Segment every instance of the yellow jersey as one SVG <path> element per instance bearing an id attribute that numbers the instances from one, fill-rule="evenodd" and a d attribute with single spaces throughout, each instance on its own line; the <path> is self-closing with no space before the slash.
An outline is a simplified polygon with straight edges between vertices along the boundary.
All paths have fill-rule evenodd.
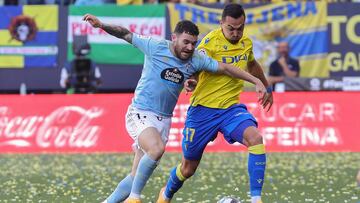
<path id="1" fill-rule="evenodd" d="M 229 76 L 216 73 L 213 73 L 202 71 L 199 75 L 198 83 L 196 88 L 191 97 L 191 105 L 194 106 L 200 105 L 211 108 L 218 108 L 222 109 L 230 107 L 232 105 L 239 103 L 239 95 L 243 89 L 244 81 L 239 79 L 233 78 Z M 252 42 L 250 38 L 244 35 L 237 44 L 233 44 L 227 41 L 220 28 L 212 31 L 204 37 L 198 46 L 200 52 L 204 51 L 208 56 L 220 62 L 234 65 L 239 68 L 245 70 L 247 69 L 247 63 L 254 60 L 254 57 L 252 47 Z"/>

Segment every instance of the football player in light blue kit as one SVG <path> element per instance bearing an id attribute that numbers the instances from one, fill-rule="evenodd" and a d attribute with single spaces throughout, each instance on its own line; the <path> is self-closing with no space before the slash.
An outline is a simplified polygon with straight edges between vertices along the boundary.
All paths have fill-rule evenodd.
<path id="1" fill-rule="evenodd" d="M 120 182 L 115 190 L 104 202 L 118 202 L 125 200 L 126 203 L 136 202 L 141 202 L 140 198 L 141 192 L 157 165 L 165 150 L 171 123 L 172 113 L 178 99 L 180 93 L 183 88 L 185 83 L 190 84 L 186 80 L 195 73 L 203 70 L 213 72 L 217 72 L 248 81 L 256 85 L 256 89 L 260 101 L 264 97 L 266 90 L 264 86 L 260 80 L 246 72 L 231 65 L 220 63 L 215 60 L 210 58 L 205 55 L 195 51 L 199 31 L 196 25 L 189 21 L 184 20 L 178 23 L 172 36 L 172 41 L 164 40 L 159 40 L 135 34 L 121 26 L 113 25 L 102 23 L 99 19 L 92 15 L 86 14 L 83 19 L 90 23 L 93 27 L 102 29 L 113 36 L 120 38 L 132 44 L 139 49 L 145 54 L 145 59 L 142 74 L 135 91 L 135 95 L 126 115 L 126 127 L 128 132 L 135 142 L 134 148 L 135 156 L 131 173 Z"/>

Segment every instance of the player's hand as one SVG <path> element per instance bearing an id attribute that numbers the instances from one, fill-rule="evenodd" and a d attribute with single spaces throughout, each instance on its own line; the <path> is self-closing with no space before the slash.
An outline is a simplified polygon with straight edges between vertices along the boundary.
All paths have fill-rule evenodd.
<path id="1" fill-rule="evenodd" d="M 263 101 L 265 98 L 266 93 L 266 89 L 262 82 L 259 80 L 255 83 L 255 87 L 258 99 L 258 102 L 263 103 Z"/>
<path id="2" fill-rule="evenodd" d="M 263 108 L 264 109 L 268 112 L 269 111 L 273 104 L 273 96 L 272 92 L 268 93 L 265 94 L 263 100 L 262 98 L 261 104 Z"/>
<path id="3" fill-rule="evenodd" d="M 101 28 L 102 24 L 100 20 L 96 17 L 90 14 L 85 14 L 83 18 L 83 21 L 85 21 L 89 23 L 95 28 Z"/>
<path id="4" fill-rule="evenodd" d="M 190 78 L 190 79 L 185 80 L 184 85 L 184 87 L 187 95 L 189 92 L 193 92 L 195 89 L 197 84 L 197 80 L 193 79 Z"/>

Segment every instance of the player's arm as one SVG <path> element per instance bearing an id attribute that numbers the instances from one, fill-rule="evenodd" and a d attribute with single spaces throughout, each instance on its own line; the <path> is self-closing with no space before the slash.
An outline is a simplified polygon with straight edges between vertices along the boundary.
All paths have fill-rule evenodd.
<path id="1" fill-rule="evenodd" d="M 273 100 L 272 89 L 267 80 L 264 73 L 262 68 L 260 64 L 254 59 L 254 60 L 248 62 L 247 64 L 248 72 L 252 75 L 260 80 L 266 88 L 267 89 L 266 94 L 261 104 L 265 110 L 266 106 L 267 107 L 267 111 L 269 111 L 273 103 Z"/>
<path id="2" fill-rule="evenodd" d="M 264 96 L 265 98 L 266 89 L 262 82 L 256 77 L 241 69 L 229 64 L 221 63 L 219 61 L 218 72 L 220 73 L 228 75 L 232 77 L 244 80 L 249 82 L 255 85 L 256 89 L 256 91 L 258 94 L 259 101 L 263 102 Z"/>
<path id="3" fill-rule="evenodd" d="M 131 32 L 127 29 L 121 26 L 117 25 L 113 25 L 104 23 L 100 21 L 97 17 L 90 14 L 86 14 L 85 16 L 84 14 L 83 20 L 89 23 L 95 28 L 100 28 L 107 32 L 107 33 L 116 37 L 124 40 L 128 42 L 128 43 L 132 43 L 132 39 L 133 33 Z"/>

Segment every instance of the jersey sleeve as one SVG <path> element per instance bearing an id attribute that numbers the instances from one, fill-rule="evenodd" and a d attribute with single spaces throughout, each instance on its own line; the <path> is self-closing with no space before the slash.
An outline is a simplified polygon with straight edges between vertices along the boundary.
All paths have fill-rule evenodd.
<path id="1" fill-rule="evenodd" d="M 214 59 L 213 60 L 214 46 L 214 41 L 211 34 L 209 33 L 204 37 L 198 45 L 196 55 L 197 53 L 199 61 L 199 65 L 200 69 L 197 71 L 206 70 L 204 71 L 216 72 L 218 71 L 219 63 L 219 62 Z"/>
<path id="2" fill-rule="evenodd" d="M 201 40 L 201 41 L 197 47 L 197 50 L 201 53 L 207 54 L 206 55 L 211 57 L 213 55 L 213 51 L 209 45 L 208 42 L 209 44 L 210 38 L 206 36 Z"/>
<path id="3" fill-rule="evenodd" d="M 151 55 L 155 49 L 157 44 L 159 42 L 150 37 L 137 34 L 134 33 L 132 39 L 132 44 L 139 49 L 146 55 Z"/>
<path id="4" fill-rule="evenodd" d="M 249 53 L 248 58 L 248 62 L 251 62 L 255 60 L 255 57 L 253 51 L 253 43 L 251 39 L 247 37 L 247 40 L 245 40 L 245 46 L 248 47 L 248 51 Z"/>
<path id="5" fill-rule="evenodd" d="M 197 71 L 201 71 L 203 70 L 213 72 L 217 72 L 219 68 L 219 62 L 211 58 L 205 54 L 199 51 L 196 53 L 197 63 Z"/>
<path id="6" fill-rule="evenodd" d="M 255 59 L 252 47 L 251 46 L 251 50 L 249 52 L 248 62 L 254 61 Z"/>

